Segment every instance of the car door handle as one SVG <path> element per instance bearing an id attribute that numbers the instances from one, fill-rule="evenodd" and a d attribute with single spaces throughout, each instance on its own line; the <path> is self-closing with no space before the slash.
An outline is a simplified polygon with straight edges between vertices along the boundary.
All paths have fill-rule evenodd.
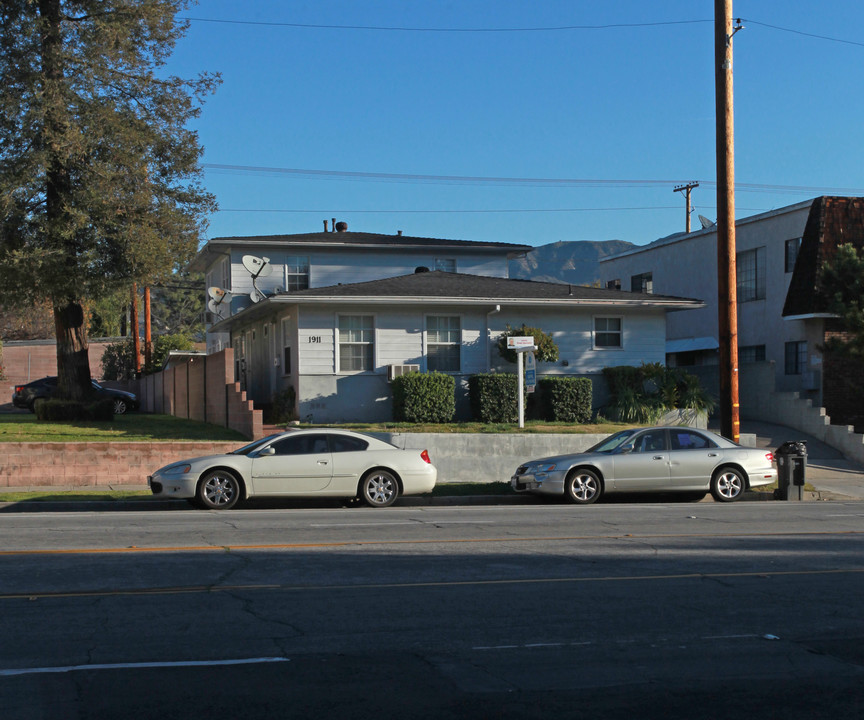
<path id="1" fill-rule="evenodd" d="M 665 459 L 665 457 L 661 455 L 660 455 L 652 457 L 655 460 L 661 460 Z"/>
<path id="2" fill-rule="evenodd" d="M 328 463 L 328 461 L 324 460 L 318 460 L 317 463 L 321 465 L 327 465 Z"/>
<path id="3" fill-rule="evenodd" d="M 716 457 L 719 455 L 716 453 L 708 453 L 708 457 Z"/>

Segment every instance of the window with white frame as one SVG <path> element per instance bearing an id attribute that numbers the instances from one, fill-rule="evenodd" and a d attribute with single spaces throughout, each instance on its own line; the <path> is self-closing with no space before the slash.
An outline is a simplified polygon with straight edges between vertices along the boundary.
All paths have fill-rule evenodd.
<path id="1" fill-rule="evenodd" d="M 374 322 L 372 316 L 360 315 L 340 315 L 338 319 L 338 349 L 339 371 L 346 372 L 370 371 L 374 369 Z"/>
<path id="2" fill-rule="evenodd" d="M 288 292 L 309 289 L 309 260 L 308 256 L 290 256 L 285 259 L 284 270 L 284 278 L 285 288 Z"/>
<path id="3" fill-rule="evenodd" d="M 458 372 L 461 368 L 461 319 L 457 316 L 426 316 L 426 343 L 427 367 L 428 371 L 451 372 Z"/>
<path id="4" fill-rule="evenodd" d="M 747 302 L 765 299 L 765 247 L 755 248 L 756 249 L 741 252 L 736 255 L 737 288 L 737 301 L 742 302 Z"/>
<path id="5" fill-rule="evenodd" d="M 594 348 L 623 348 L 622 318 L 618 317 L 594 317 Z"/>
<path id="6" fill-rule="evenodd" d="M 282 369 L 283 375 L 291 375 L 291 324 L 289 318 L 283 318 L 281 322 L 282 342 Z"/>
<path id="7" fill-rule="evenodd" d="M 453 273 L 457 272 L 456 263 L 456 258 L 435 258 L 434 268 L 436 271 L 440 271 Z"/>

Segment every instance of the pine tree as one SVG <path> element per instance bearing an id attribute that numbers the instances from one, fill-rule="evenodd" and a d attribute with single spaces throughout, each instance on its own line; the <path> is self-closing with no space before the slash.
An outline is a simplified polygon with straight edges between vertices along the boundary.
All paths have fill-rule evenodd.
<path id="1" fill-rule="evenodd" d="M 190 81 L 164 74 L 163 65 L 187 27 L 174 16 L 188 5 L 187 0 L 4 0 L 0 13 L 0 213 L 0 284 L 4 289 L 4 301 L 26 306 L 48 298 L 53 308 L 60 394 L 71 399 L 83 399 L 90 386 L 84 304 L 136 283 L 142 285 L 163 280 L 194 255 L 207 213 L 215 209 L 214 198 L 201 187 L 200 143 L 187 123 L 198 115 L 203 97 L 214 89 L 220 78 L 206 73 Z"/>

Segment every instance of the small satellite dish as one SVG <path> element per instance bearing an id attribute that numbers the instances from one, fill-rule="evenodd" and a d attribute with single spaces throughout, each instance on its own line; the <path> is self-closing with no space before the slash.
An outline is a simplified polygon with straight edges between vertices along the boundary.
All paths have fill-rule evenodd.
<path id="1" fill-rule="evenodd" d="M 716 223 L 710 220 L 704 216 L 700 214 L 698 217 L 703 229 L 708 229 L 716 226 Z"/>
<path id="2" fill-rule="evenodd" d="M 267 299 L 268 297 L 255 287 L 249 296 L 253 303 L 257 303 Z"/>
<path id="3" fill-rule="evenodd" d="M 269 276 L 273 270 L 268 257 L 260 258 L 250 255 L 244 255 L 242 258 L 242 263 L 246 269 L 251 274 L 253 278 Z"/>
<path id="4" fill-rule="evenodd" d="M 218 287 L 208 287 L 208 293 L 212 301 L 217 305 L 231 300 L 232 294 L 230 292 Z"/>

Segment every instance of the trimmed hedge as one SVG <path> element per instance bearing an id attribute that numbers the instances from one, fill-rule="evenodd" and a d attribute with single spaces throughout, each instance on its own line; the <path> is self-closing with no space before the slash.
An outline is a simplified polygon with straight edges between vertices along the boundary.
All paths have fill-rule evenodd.
<path id="1" fill-rule="evenodd" d="M 552 376 L 554 377 L 543 377 L 538 380 L 538 388 L 542 393 L 546 418 L 551 421 L 583 424 L 590 422 L 592 415 L 592 405 L 593 387 L 590 378 L 574 377 Z"/>
<path id="2" fill-rule="evenodd" d="M 61 422 L 78 421 L 113 421 L 114 417 L 113 408 L 113 399 L 104 399 L 91 403 L 54 399 L 37 402 L 35 408 L 35 415 L 39 421 L 57 421 Z"/>
<path id="3" fill-rule="evenodd" d="M 455 414 L 455 381 L 453 377 L 439 372 L 422 373 L 412 372 L 393 379 L 392 384 L 394 420 L 398 422 L 437 423 L 451 422 Z"/>
<path id="4" fill-rule="evenodd" d="M 473 375 L 469 377 L 469 394 L 471 410 L 475 420 L 487 423 L 511 423 L 518 422 L 518 375 L 509 373 L 491 373 Z"/>

